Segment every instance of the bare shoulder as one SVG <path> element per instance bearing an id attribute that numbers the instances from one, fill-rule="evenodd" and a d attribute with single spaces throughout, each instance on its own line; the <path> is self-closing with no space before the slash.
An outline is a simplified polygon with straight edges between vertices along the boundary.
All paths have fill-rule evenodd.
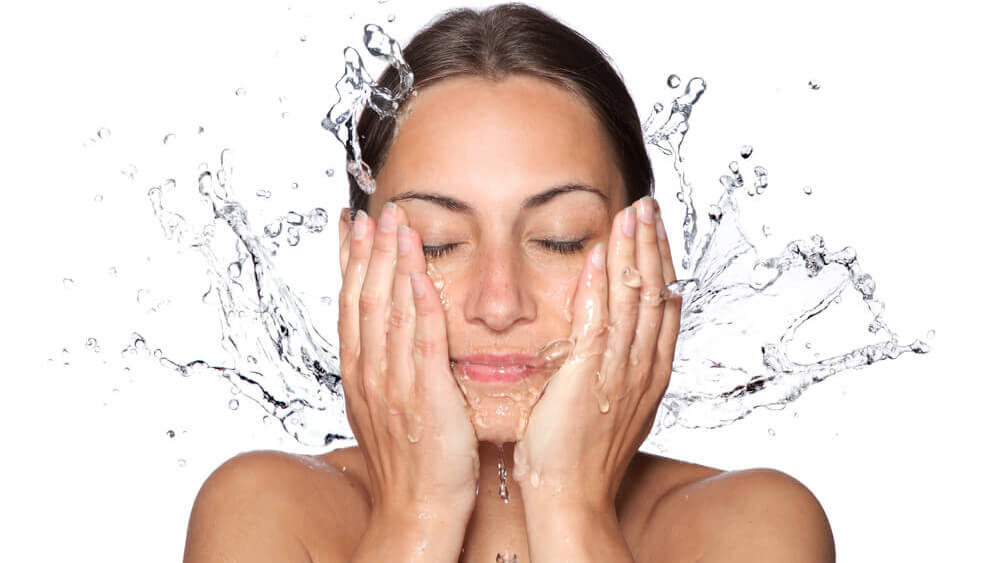
<path id="1" fill-rule="evenodd" d="M 835 560 L 833 537 L 827 517 L 820 503 L 806 486 L 788 474 L 772 469 L 755 469 L 727 471 L 651 456 L 655 459 L 643 461 L 651 466 L 650 474 L 661 477 L 648 484 L 651 500 L 645 526 L 634 544 L 638 561 L 697 560 L 707 563 L 732 561 L 803 562 L 829 563 Z"/>
<path id="2" fill-rule="evenodd" d="M 367 492 L 356 473 L 347 469 L 348 456 L 334 452 L 321 456 L 304 456 L 272 451 L 257 451 L 239 455 L 227 461 L 209 476 L 196 497 L 190 518 L 184 559 L 186 563 L 206 561 L 295 561 L 330 560 L 346 559 L 361 533 L 358 523 L 367 521 L 368 503 Z"/>

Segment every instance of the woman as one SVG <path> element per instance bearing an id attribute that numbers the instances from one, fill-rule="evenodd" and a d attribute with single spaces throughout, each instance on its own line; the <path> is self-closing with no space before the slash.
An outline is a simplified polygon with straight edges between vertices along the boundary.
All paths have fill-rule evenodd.
<path id="1" fill-rule="evenodd" d="M 599 50 L 575 32 L 533 8 L 505 4 L 485 11 L 452 11 L 417 35 L 403 52 L 415 75 L 415 90 L 395 121 L 365 114 L 359 125 L 363 154 L 377 178 L 377 190 L 370 198 L 351 180 L 353 217 L 341 215 L 340 360 L 349 419 L 360 446 L 310 458 L 262 451 L 230 459 L 207 480 L 194 504 L 185 561 L 499 561 L 517 555 L 519 561 L 834 561 L 833 540 L 825 513 L 807 488 L 776 470 L 725 471 L 638 453 L 669 380 L 680 315 L 680 298 L 661 289 L 675 278 L 668 242 L 652 191 L 652 173 L 635 107 L 623 83 Z M 498 463 L 511 473 L 502 499 Z M 399 79 L 390 68 L 381 83 L 395 87 Z"/>

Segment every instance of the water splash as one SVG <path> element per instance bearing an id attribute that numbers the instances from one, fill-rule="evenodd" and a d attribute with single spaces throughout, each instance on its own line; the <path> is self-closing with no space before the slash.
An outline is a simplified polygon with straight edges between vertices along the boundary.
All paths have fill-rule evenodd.
<path id="1" fill-rule="evenodd" d="M 862 367 L 911 352 L 924 354 L 930 348 L 924 339 L 904 345 L 886 323 L 883 303 L 876 297 L 874 279 L 861 269 L 855 250 L 830 248 L 822 237 L 791 241 L 777 256 L 761 256 L 743 230 L 738 199 L 758 195 L 769 187 L 766 168 L 755 166 L 753 188 L 748 190 L 737 159 L 728 163 L 716 200 L 700 207 L 695 202 L 695 187 L 686 174 L 682 146 L 693 109 L 706 90 L 705 80 L 693 77 L 666 110 L 662 103 L 653 107 L 643 126 L 646 141 L 661 154 L 671 159 L 679 186 L 684 253 L 679 253 L 685 278 L 664 286 L 660 298 L 679 294 L 683 300 L 681 323 L 671 385 L 661 404 L 648 444 L 663 451 L 663 430 L 675 424 L 711 428 L 737 421 L 758 407 L 781 406 L 798 397 L 807 387 L 845 369 Z M 148 358 L 185 376 L 221 376 L 240 392 L 280 421 L 287 432 L 305 445 L 321 445 L 350 438 L 334 348 L 312 324 L 309 310 L 271 260 L 278 252 L 282 233 L 288 247 L 299 245 L 301 236 L 324 231 L 328 216 L 321 207 L 305 212 L 291 211 L 265 224 L 258 235 L 242 202 L 254 202 L 258 197 L 238 197 L 233 180 L 233 155 L 223 149 L 216 172 L 205 162 L 191 189 L 177 189 L 172 178 L 148 190 L 149 202 L 166 238 L 201 255 L 207 265 L 208 288 L 202 300 L 217 305 L 221 343 L 231 359 L 227 365 L 214 365 L 202 360 L 178 360 L 150 347 L 140 335 L 134 335 L 123 352 Z M 386 117 L 394 114 L 412 87 L 413 77 L 402 58 L 400 47 L 375 24 L 365 27 L 365 44 L 370 54 L 395 66 L 403 81 L 396 93 L 373 83 L 355 49 L 345 49 L 345 73 L 336 86 L 340 98 L 322 122 L 345 146 L 349 171 L 363 189 L 375 189 L 355 135 L 356 119 L 365 106 Z M 858 346 L 845 346 L 828 335 L 804 336 L 811 327 L 853 304 L 865 311 L 860 333 L 882 340 Z M 558 341 L 538 354 L 547 364 L 563 361 L 572 348 L 572 341 Z M 208 219 L 198 222 L 180 208 L 178 198 L 195 198 Z M 697 189 L 699 200 L 712 200 L 706 188 Z M 748 160 L 754 149 L 747 145 L 738 154 Z M 64 287 L 75 285 L 67 276 Z"/>
<path id="2" fill-rule="evenodd" d="M 393 66 L 400 78 L 398 88 L 394 91 L 377 84 L 368 72 L 359 54 L 352 46 L 344 49 L 345 71 L 335 88 L 340 98 L 331 108 L 322 122 L 322 126 L 334 134 L 347 151 L 347 170 L 365 193 L 371 195 L 376 189 L 370 166 L 363 160 L 359 140 L 355 132 L 360 115 L 365 108 L 371 108 L 381 118 L 394 117 L 401 104 L 412 91 L 414 78 L 409 66 L 403 59 L 401 48 L 396 40 L 385 33 L 381 27 L 375 24 L 367 24 L 364 29 L 364 43 L 367 51 L 374 57 Z"/>

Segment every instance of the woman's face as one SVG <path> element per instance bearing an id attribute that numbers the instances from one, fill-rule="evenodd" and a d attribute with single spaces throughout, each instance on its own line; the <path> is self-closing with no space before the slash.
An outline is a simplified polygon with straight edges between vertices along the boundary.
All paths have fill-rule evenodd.
<path id="1" fill-rule="evenodd" d="M 548 343 L 570 335 L 572 302 L 585 255 L 595 243 L 608 240 L 613 214 L 625 206 L 624 183 L 604 130 L 586 103 L 555 84 L 528 76 L 511 76 L 497 82 L 475 77 L 449 78 L 420 89 L 409 101 L 384 165 L 377 177 L 377 188 L 369 207 L 376 214 L 385 202 L 393 201 L 405 210 L 411 226 L 421 235 L 430 274 L 444 303 L 453 372 L 472 409 L 472 420 L 480 441 L 514 441 L 552 370 L 530 368 L 531 360 Z"/>

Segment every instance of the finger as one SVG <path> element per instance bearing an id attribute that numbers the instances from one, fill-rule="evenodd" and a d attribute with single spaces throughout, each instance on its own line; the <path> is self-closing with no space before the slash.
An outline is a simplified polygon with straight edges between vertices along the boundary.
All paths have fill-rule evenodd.
<path id="1" fill-rule="evenodd" d="M 639 304 L 638 278 L 635 257 L 636 210 L 632 205 L 617 214 L 609 237 L 607 264 L 608 292 L 608 320 L 609 330 L 604 364 L 601 371 L 609 388 L 614 388 L 621 385 L 625 378 L 624 370 L 627 364 L 629 350 L 633 339 Z"/>
<path id="2" fill-rule="evenodd" d="M 414 385 L 417 395 L 440 396 L 449 394 L 461 400 L 457 385 L 451 375 L 450 361 L 444 308 L 431 279 L 422 268 L 413 270 L 409 273 L 414 301 L 415 316 L 413 342 L 413 358 L 417 373 L 415 377 Z"/>
<path id="3" fill-rule="evenodd" d="M 358 211 L 351 229 L 349 245 L 349 256 L 338 301 L 338 329 L 340 348 L 340 364 L 345 390 L 350 387 L 360 390 L 360 383 L 354 376 L 360 372 L 356 367 L 360 354 L 360 332 L 358 303 L 360 292 L 366 276 L 372 243 L 372 222 L 364 211 Z"/>
<path id="4" fill-rule="evenodd" d="M 405 224 L 405 215 L 401 214 L 400 220 L 404 223 L 397 227 L 397 261 L 395 270 L 386 339 L 389 371 L 387 378 L 387 394 L 392 404 L 404 405 L 413 392 L 414 364 L 412 352 L 415 315 L 413 297 L 409 272 L 421 268 L 416 258 L 423 252 L 416 239 L 415 232 Z"/>
<path id="5" fill-rule="evenodd" d="M 595 245 L 590 252 L 579 278 L 574 299 L 574 311 L 571 333 L 574 340 L 578 358 L 580 352 L 588 356 L 595 355 L 599 358 L 606 348 L 608 329 L 607 325 L 608 309 L 608 285 L 606 269 L 606 244 L 602 242 Z M 596 367 L 600 367 L 599 361 Z"/>
<path id="6" fill-rule="evenodd" d="M 672 366 L 680 324 L 682 305 L 682 300 L 680 296 L 669 294 L 665 294 L 666 301 L 664 305 L 663 317 L 657 341 L 656 354 L 653 367 L 654 386 L 658 388 L 660 396 L 667 389 L 672 371 Z M 662 218 L 658 214 L 657 223 L 658 247 L 665 284 L 676 281 L 676 277 L 669 242 L 663 224 Z"/>
<path id="7" fill-rule="evenodd" d="M 649 377 L 653 362 L 663 314 L 663 300 L 660 296 L 664 281 L 659 250 L 654 200 L 648 196 L 639 200 L 637 208 L 638 221 L 636 233 L 636 260 L 641 282 L 639 300 L 639 309 L 634 338 L 629 353 L 629 370 L 633 373 L 629 380 L 644 392 L 649 383 Z"/>
<path id="8" fill-rule="evenodd" d="M 386 342 L 387 314 L 391 296 L 391 291 L 395 268 L 396 254 L 397 224 L 396 205 L 390 202 L 384 206 L 379 218 L 375 232 L 368 268 L 358 301 L 360 334 L 360 357 L 365 375 L 364 385 L 367 393 L 376 393 L 385 398 L 384 390 L 387 355 Z"/>
<path id="9" fill-rule="evenodd" d="M 351 225 L 350 208 L 343 208 L 341 212 L 340 220 L 338 224 L 338 230 L 340 243 L 339 248 L 339 256 L 341 275 L 343 281 L 349 257 L 349 249 Z"/>

